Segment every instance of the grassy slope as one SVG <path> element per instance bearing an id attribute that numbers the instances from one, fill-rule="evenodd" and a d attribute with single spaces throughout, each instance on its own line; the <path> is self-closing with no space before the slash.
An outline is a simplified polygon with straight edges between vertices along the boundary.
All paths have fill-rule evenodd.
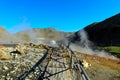
<path id="1" fill-rule="evenodd" d="M 99 47 L 97 48 L 102 49 L 111 53 L 120 54 L 120 46 L 108 46 L 106 47 Z"/>

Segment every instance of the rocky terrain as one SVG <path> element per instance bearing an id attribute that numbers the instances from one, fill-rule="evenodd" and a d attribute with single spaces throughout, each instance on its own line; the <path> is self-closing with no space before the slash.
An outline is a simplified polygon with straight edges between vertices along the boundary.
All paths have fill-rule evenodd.
<path id="1" fill-rule="evenodd" d="M 33 65 L 43 56 L 46 51 L 47 47 L 50 51 L 52 47 L 40 45 L 29 44 L 19 45 L 21 44 L 17 45 L 15 46 L 17 47 L 9 47 L 1 46 L 3 47 L 2 51 L 4 51 L 6 55 L 8 55 L 12 58 L 0 58 L 0 80 L 5 80 L 3 79 L 11 80 L 15 80 L 26 71 L 30 70 Z M 75 52 L 79 60 L 84 60 L 91 65 L 85 68 L 85 70 L 90 78 L 92 80 L 120 80 L 120 59 L 113 59 L 105 57 L 102 57 L 94 55 L 90 55 L 78 52 Z M 48 61 L 49 62 L 47 70 L 48 72 L 52 73 L 52 74 L 60 71 L 69 68 L 70 64 L 70 59 L 69 54 L 70 54 L 69 50 L 60 48 L 61 49 L 55 48 L 56 49 L 52 48 L 55 49 L 52 51 L 54 51 L 51 57 L 53 58 L 51 59 L 49 55 L 40 66 L 41 66 L 43 70 Z M 78 69 L 73 67 L 69 70 L 64 71 L 56 75 L 50 77 L 51 80 L 58 80 L 56 79 L 63 80 L 78 80 L 80 79 L 80 75 Z M 36 80 L 37 76 L 39 73 L 39 69 L 37 68 L 35 72 L 30 74 L 25 80 Z M 21 53 L 17 55 L 9 55 L 10 52 L 14 50 L 15 52 L 16 50 L 16 49 Z M 9 53 L 8 51 L 9 48 Z M 46 74 L 47 76 L 47 73 Z"/>
<path id="2" fill-rule="evenodd" d="M 16 48 L 12 50 L 16 51 L 15 49 L 21 53 L 16 56 L 17 55 L 9 55 L 10 52 L 7 52 L 7 51 L 8 48 L 11 48 L 9 47 L 7 47 L 1 46 L 5 49 L 2 51 L 6 52 L 6 53 L 4 54 L 11 56 L 11 58 L 8 58 L 4 57 L 4 60 L 1 56 L 0 66 L 1 64 L 0 76 L 1 80 L 7 79 L 8 80 L 16 80 L 17 78 L 18 77 L 26 71 L 27 71 L 42 57 L 46 50 L 43 46 L 39 45 L 38 46 L 33 44 L 28 44 L 30 45 L 16 45 Z M 67 65 L 70 65 L 66 63 L 66 66 L 62 64 L 67 61 L 65 60 L 67 59 L 57 56 L 59 57 L 55 56 L 51 56 L 54 57 L 49 64 L 50 67 L 47 69 L 51 72 L 50 73 L 60 72 L 59 71 L 66 69 Z M 35 74 L 33 76 L 32 74 L 25 79 L 27 80 L 34 80 L 32 79 L 36 80 L 35 79 L 37 80 Z M 53 80 L 57 78 L 58 79 L 63 75 L 65 76 L 65 73 L 63 72 L 64 74 L 58 75 L 54 77 L 51 77 L 52 80 Z M 46 60 L 40 65 L 44 68 L 45 62 L 46 64 L 48 60 Z M 65 79 L 67 77 L 62 77 L 64 78 L 61 78 L 61 80 Z M 38 72 L 36 72 L 37 74 L 38 76 Z M 4 56 L 3 54 L 0 55 Z M 59 60 L 56 59 L 58 58 Z M 59 75 L 60 77 L 58 77 Z M 60 58 L 62 59 L 59 59 Z"/>

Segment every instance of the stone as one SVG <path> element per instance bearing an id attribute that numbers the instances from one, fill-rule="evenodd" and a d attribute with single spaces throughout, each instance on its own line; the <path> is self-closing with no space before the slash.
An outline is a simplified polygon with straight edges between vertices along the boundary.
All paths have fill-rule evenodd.
<path id="1" fill-rule="evenodd" d="M 84 68 L 87 68 L 92 65 L 90 64 L 85 60 L 83 60 L 82 64 Z"/>
<path id="2" fill-rule="evenodd" d="M 6 66 L 3 66 L 4 71 L 5 70 L 6 70 L 10 69 Z"/>

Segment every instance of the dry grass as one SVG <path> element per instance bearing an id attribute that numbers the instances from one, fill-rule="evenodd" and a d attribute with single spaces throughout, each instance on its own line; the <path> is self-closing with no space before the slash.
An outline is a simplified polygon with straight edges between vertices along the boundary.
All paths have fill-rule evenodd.
<path id="1" fill-rule="evenodd" d="M 76 53 L 78 56 L 80 60 L 81 58 L 86 60 L 88 62 L 92 65 L 95 66 L 104 66 L 114 69 L 120 70 L 120 59 L 114 59 L 105 57 L 101 57 L 99 56 L 86 54 L 82 54 L 78 52 Z M 83 57 L 81 57 L 81 56 L 82 56 Z"/>

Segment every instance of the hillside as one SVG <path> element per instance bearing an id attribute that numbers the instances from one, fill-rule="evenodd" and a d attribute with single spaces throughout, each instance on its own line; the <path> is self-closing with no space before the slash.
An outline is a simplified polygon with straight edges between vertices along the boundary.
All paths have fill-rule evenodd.
<path id="1" fill-rule="evenodd" d="M 89 37 L 89 41 L 90 40 L 96 44 L 97 45 L 104 46 L 108 45 L 106 46 L 112 46 L 110 45 L 116 46 L 120 45 L 120 13 L 107 19 L 103 21 L 93 25 L 93 24 L 88 26 L 84 28 L 87 32 Z"/>
<path id="2" fill-rule="evenodd" d="M 120 13 L 116 15 L 104 20 L 105 21 L 100 22 L 96 22 L 85 27 L 84 30 L 87 32 L 85 32 L 89 40 L 93 42 L 95 44 L 93 45 L 102 46 L 120 46 Z M 81 40 L 80 29 L 80 31 L 75 32 L 73 35 L 68 37 L 68 40 L 73 42 L 74 43 Z"/>
<path id="3" fill-rule="evenodd" d="M 71 34 L 72 33 L 61 32 L 56 30 L 52 28 L 44 28 L 42 29 L 38 28 L 35 28 L 31 29 L 19 32 L 14 35 L 17 36 L 18 36 L 22 39 L 27 41 L 28 39 L 28 41 L 32 39 L 43 38 L 45 38 L 49 40 L 59 40 L 64 38 Z"/>
<path id="4" fill-rule="evenodd" d="M 30 42 L 36 42 L 41 40 L 39 39 L 45 39 L 46 41 L 55 40 L 59 40 L 64 38 L 70 35 L 71 34 L 73 33 L 69 32 L 64 32 L 58 31 L 52 28 L 42 28 L 44 29 L 39 28 L 35 28 L 22 31 L 19 32 L 15 34 L 11 34 L 2 27 L 0 27 L 0 38 L 1 44 L 8 44 L 15 43 Z"/>
<path id="5" fill-rule="evenodd" d="M 2 27 L 0 27 L 0 43 L 2 44 L 7 43 L 5 44 L 13 43 L 11 42 L 18 39 L 14 37 L 16 36 L 14 36 L 7 31 Z"/>
<path id="6" fill-rule="evenodd" d="M 120 13 L 118 14 L 113 16 L 100 22 L 96 22 L 91 24 L 87 26 L 81 30 L 78 31 L 71 35 L 66 38 L 66 40 L 63 40 L 61 41 L 68 45 L 69 42 L 73 42 L 71 43 L 74 44 L 78 46 L 82 47 L 82 49 L 80 48 L 81 49 L 76 48 L 75 50 L 80 51 L 78 52 L 83 52 L 87 53 L 85 52 L 92 54 L 96 54 L 97 52 L 97 55 L 99 51 L 105 50 L 105 51 L 110 53 L 108 54 L 111 54 L 119 58 L 120 58 L 120 50 L 119 52 L 120 48 Z M 105 55 L 108 53 L 101 52 L 104 53 Z M 76 47 L 75 45 L 73 48 L 73 50 L 75 46 Z"/>

